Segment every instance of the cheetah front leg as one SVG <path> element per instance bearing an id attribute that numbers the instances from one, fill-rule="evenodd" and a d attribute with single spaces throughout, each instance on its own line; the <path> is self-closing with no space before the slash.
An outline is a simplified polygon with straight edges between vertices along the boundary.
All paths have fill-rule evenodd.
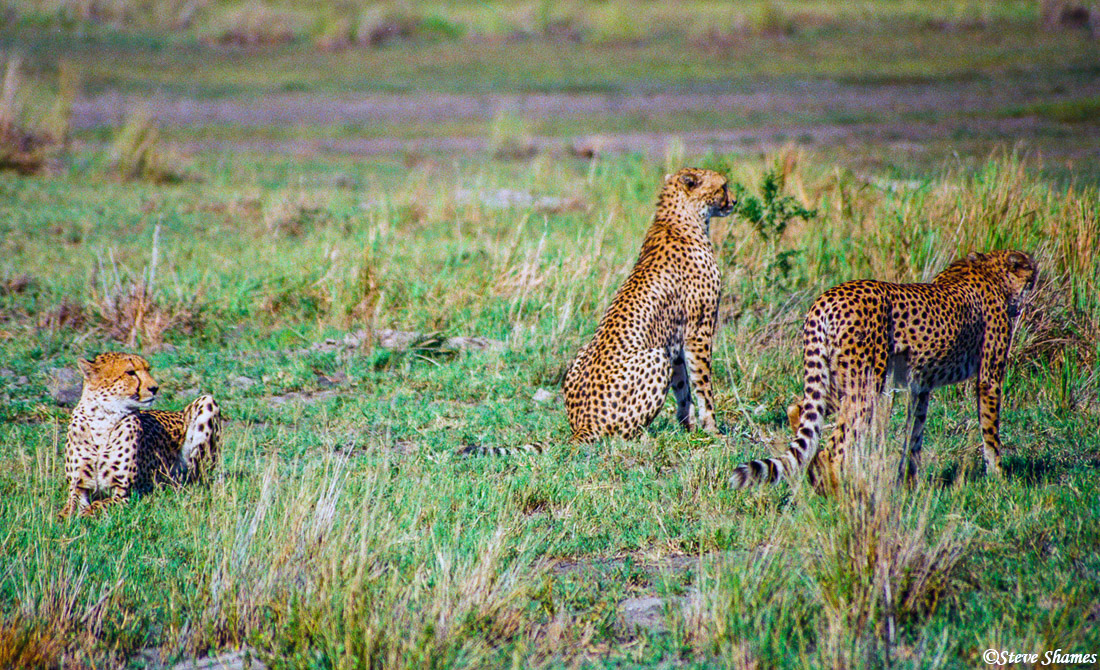
<path id="1" fill-rule="evenodd" d="M 111 462 L 112 471 L 104 474 L 111 492 L 110 497 L 94 501 L 80 512 L 82 516 L 91 516 L 99 513 L 115 505 L 125 504 L 129 501 L 134 477 L 133 470 L 133 461 L 136 457 L 136 449 L 129 459 L 124 455 L 117 461 Z"/>
<path id="2" fill-rule="evenodd" d="M 998 476 L 1002 475 L 1001 458 L 1002 445 L 999 436 L 999 418 L 1002 387 L 1006 364 L 1007 346 L 992 346 L 988 344 L 983 349 L 976 386 L 977 403 L 983 441 L 983 454 L 988 472 Z"/>
<path id="3" fill-rule="evenodd" d="M 911 423 L 911 432 L 906 451 L 902 459 L 899 469 L 899 479 L 911 483 L 914 479 L 918 470 L 919 466 L 923 440 L 923 432 L 925 426 L 930 395 L 930 390 L 913 391 L 910 401 L 908 419 Z"/>
<path id="4" fill-rule="evenodd" d="M 127 415 L 116 425 L 108 436 L 106 446 L 99 455 L 97 481 L 111 491 L 111 497 L 93 502 L 80 512 L 84 516 L 94 515 L 112 506 L 128 502 L 133 484 L 140 474 L 138 470 L 138 451 L 142 442 L 142 430 L 140 421 L 137 415 Z"/>
<path id="5" fill-rule="evenodd" d="M 698 421 L 695 427 L 710 433 L 718 432 L 714 414 L 714 405 L 711 386 L 711 334 L 708 328 L 703 330 L 685 339 L 684 357 L 690 381 L 690 387 L 694 388 L 699 400 L 697 407 Z M 689 395 L 688 404 L 688 411 L 690 411 L 690 388 L 685 388 L 685 393 Z"/>
<path id="6" fill-rule="evenodd" d="M 67 503 L 58 515 L 62 519 L 81 514 L 87 510 L 90 504 L 90 498 L 96 488 L 96 467 L 97 455 L 85 445 L 81 446 L 79 437 L 70 432 L 67 439 L 65 472 L 68 484 Z"/>
<path id="7" fill-rule="evenodd" d="M 71 516 L 75 514 L 82 514 L 89 506 L 89 500 L 90 490 L 82 487 L 75 481 L 70 481 L 66 506 L 59 513 L 59 517 L 63 519 Z"/>
<path id="8" fill-rule="evenodd" d="M 120 485 L 113 488 L 111 497 L 104 499 L 97 500 L 87 507 L 81 514 L 83 516 L 93 516 L 102 512 L 112 506 L 128 503 L 129 498 L 130 488 L 128 485 L 122 486 Z"/>

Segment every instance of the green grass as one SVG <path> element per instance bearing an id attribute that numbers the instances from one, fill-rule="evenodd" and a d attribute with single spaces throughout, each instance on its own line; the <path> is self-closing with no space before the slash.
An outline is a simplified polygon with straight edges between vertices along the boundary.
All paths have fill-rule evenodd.
<path id="1" fill-rule="evenodd" d="M 587 337 L 634 259 L 662 173 L 681 159 L 673 151 L 668 166 L 632 155 L 585 162 L 542 155 L 526 163 L 430 156 L 412 169 L 392 158 L 197 156 L 190 167 L 205 180 L 166 187 L 111 179 L 100 159 L 75 160 L 62 174 L 30 180 L 0 175 L 0 375 L 0 652 L 27 664 L 133 665 L 142 648 L 172 659 L 245 646 L 274 667 L 651 665 L 801 667 L 975 667 L 984 649 L 1092 651 L 1100 647 L 1096 613 L 1100 510 L 1098 416 L 1100 295 L 1096 189 L 1053 186 L 1018 158 L 996 157 L 972 170 L 939 168 L 908 184 L 855 175 L 814 154 L 686 159 L 722 169 L 755 192 L 766 169 L 779 164 L 786 192 L 819 212 L 815 220 L 793 222 L 778 240 L 761 239 L 744 220 L 716 220 L 711 228 L 723 269 L 724 299 L 715 359 L 718 413 L 727 435 L 684 434 L 666 409 L 642 439 L 571 448 L 560 395 L 544 405 L 532 399 L 539 388 L 556 392 L 565 364 Z M 904 431 L 900 407 L 875 443 L 885 462 L 843 495 L 827 499 L 785 486 L 746 495 L 726 490 L 725 481 L 738 462 L 779 449 L 786 436 L 784 408 L 799 390 L 797 335 L 801 314 L 819 290 L 855 276 L 920 281 L 971 249 L 1019 247 L 1037 253 L 1044 279 L 1016 340 L 1003 415 L 1006 479 L 982 477 L 971 389 L 961 386 L 936 392 L 927 426 L 926 467 L 912 490 L 897 489 L 890 478 Z M 63 523 L 54 519 L 63 502 L 62 452 L 68 411 L 50 397 L 50 370 L 74 367 L 75 357 L 117 347 L 96 305 L 103 272 L 140 276 L 156 225 L 162 230 L 154 297 L 162 308 L 193 310 L 192 326 L 164 332 L 167 349 L 141 341 L 163 391 L 159 407 L 178 408 L 200 391 L 215 394 L 229 419 L 218 477 L 208 486 L 157 490 L 101 518 Z M 309 346 L 365 326 L 486 336 L 506 342 L 503 351 L 441 355 L 367 348 L 324 353 Z M 665 632 L 635 631 L 618 621 L 621 601 L 651 594 L 666 599 Z M 533 439 L 549 443 L 548 454 L 512 459 L 456 459 L 450 452 L 469 441 L 503 446 Z M 500 188 L 573 202 L 496 207 Z M 779 251 L 792 251 L 786 273 L 768 264 Z M 62 304 L 83 318 L 59 320 Z"/>
<path id="2" fill-rule="evenodd" d="M 1036 116 L 1066 123 L 1089 123 L 1096 124 L 1100 118 L 1100 98 L 1094 98 L 1033 104 L 1022 108 L 1015 108 L 1008 111 L 1006 115 L 1015 117 L 1026 116 Z"/>
<path id="3" fill-rule="evenodd" d="M 511 0 L 472 3 L 440 0 L 419 1 L 325 0 L 318 2 L 275 0 L 260 8 L 257 3 L 229 0 L 189 4 L 177 0 L 119 1 L 94 5 L 70 0 L 6 0 L 12 22 L 29 26 L 75 29 L 104 26 L 127 30 L 142 29 L 174 30 L 211 39 L 227 26 L 247 25 L 251 17 L 270 17 L 291 28 L 291 39 L 314 39 L 342 31 L 352 35 L 385 22 L 414 19 L 426 24 L 405 38 L 432 39 L 464 37 L 537 36 L 576 36 L 600 41 L 633 40 L 664 34 L 693 34 L 717 27 L 746 32 L 791 32 L 828 30 L 855 21 L 924 23 L 964 29 L 996 21 L 1039 21 L 1040 4 L 1026 0 L 1002 0 L 978 3 L 971 0 L 951 0 L 887 2 L 803 0 L 780 3 L 769 0 L 755 0 L 734 5 L 710 0 L 690 0 L 672 5 L 624 0 L 593 3 L 535 3 Z"/>
<path id="4" fill-rule="evenodd" d="M 1077 33 L 1036 33 L 1032 26 L 1012 25 L 987 29 L 966 36 L 919 27 L 860 25 L 836 34 L 783 38 L 761 35 L 710 46 L 672 37 L 627 44 L 581 43 L 562 50 L 542 41 L 402 44 L 384 48 L 326 52 L 302 45 L 240 50 L 211 48 L 200 44 L 128 40 L 105 34 L 102 38 L 58 36 L 24 31 L 0 32 L 0 47 L 24 53 L 28 62 L 45 74 L 53 70 L 60 56 L 79 63 L 82 83 L 89 94 L 116 89 L 125 93 L 158 92 L 203 97 L 292 92 L 343 93 L 349 91 L 393 91 L 644 92 L 667 89 L 706 93 L 743 90 L 749 84 L 774 78 L 832 78 L 855 83 L 930 83 L 968 78 L 992 78 L 1041 70 L 1079 82 L 1095 75 L 1096 43 Z"/>
<path id="5" fill-rule="evenodd" d="M 76 143 L 45 176 L 0 175 L 0 667 L 148 667 L 244 647 L 272 667 L 979 667 L 986 650 L 1100 652 L 1100 436 L 1100 169 L 1091 153 L 1097 44 L 1078 31 L 1039 31 L 1039 2 L 563 3 L 273 3 L 266 30 L 290 28 L 289 42 L 245 48 L 210 44 L 262 11 L 243 3 L 102 2 L 90 18 L 73 2 L 9 3 L 0 49 L 23 54 L 26 116 L 35 122 L 54 105 L 60 64 L 78 73 L 81 95 L 183 96 L 241 104 L 279 93 L 326 98 L 376 93 L 805 93 L 796 108 L 522 116 L 297 126 L 128 123 L 130 143 L 114 124 L 75 130 Z M 739 495 L 725 485 L 741 461 L 778 452 L 789 438 L 784 407 L 800 392 L 799 329 L 803 312 L 822 289 L 851 278 L 923 281 L 967 251 L 1014 247 L 1036 254 L 1042 278 L 1019 327 L 1006 379 L 1004 481 L 983 476 L 971 385 L 938 390 L 930 406 L 923 473 L 911 490 L 892 483 L 905 429 L 901 399 L 878 417 L 874 454 L 841 494 L 827 499 L 790 485 Z M 588 337 L 635 259 L 662 176 L 688 162 L 721 170 L 756 195 L 768 170 L 814 217 L 759 226 L 734 218 L 711 224 L 724 282 L 713 372 L 721 437 L 681 432 L 668 406 L 641 439 L 572 447 L 559 388 L 566 364 Z M 54 398 L 77 357 L 123 346 L 130 330 L 106 304 L 145 277 L 158 236 L 157 277 L 146 290 L 162 323 L 139 330 L 134 348 L 151 360 L 165 410 L 212 392 L 229 418 L 217 475 L 209 485 L 157 490 L 99 518 L 62 523 L 64 433 L 70 410 Z M 486 151 L 362 156 L 317 152 L 283 156 L 267 144 L 378 138 L 484 137 Z M 365 327 L 493 338 L 499 349 L 463 352 L 314 347 Z M 521 161 L 530 136 L 569 139 L 603 133 L 655 133 L 653 151 L 579 159 L 554 147 Z M 391 43 L 327 51 L 323 40 L 399 18 L 412 28 Z M 733 153 L 701 155 L 680 133 L 761 129 Z M 547 454 L 507 459 L 458 459 L 453 450 L 469 443 L 502 446 L 544 441 Z M 638 630 L 621 620 L 625 606 L 658 596 L 657 628 Z M 831 103 L 830 87 L 871 102 L 893 93 L 901 106 Z M 802 136 L 804 128 L 855 127 L 833 143 Z M 914 90 L 941 102 L 906 107 Z M 813 147 L 765 153 L 763 147 L 789 142 Z M 954 96 L 992 102 L 958 110 Z M 997 93 L 1021 91 L 1010 109 Z M 911 140 L 910 125 L 933 129 Z"/>

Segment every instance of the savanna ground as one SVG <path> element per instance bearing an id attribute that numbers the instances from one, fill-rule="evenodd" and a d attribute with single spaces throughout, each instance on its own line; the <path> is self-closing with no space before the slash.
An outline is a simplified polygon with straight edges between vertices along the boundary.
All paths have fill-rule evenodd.
<path id="1" fill-rule="evenodd" d="M 273 667 L 981 667 L 983 651 L 1100 653 L 1100 112 L 1100 52 L 1087 6 L 1053 2 L 538 3 L 255 3 L 6 1 L 0 44 L 21 62 L 4 84 L 0 232 L 0 667 L 155 667 L 236 650 Z M 983 476 L 971 384 L 934 393 L 922 476 L 912 489 L 893 485 L 904 429 L 904 400 L 883 399 L 866 466 L 840 495 L 826 498 L 790 485 L 737 494 L 724 485 L 736 464 L 786 447 L 785 405 L 798 394 L 800 316 L 818 292 L 848 278 L 924 281 L 962 253 L 993 248 L 1022 248 L 1038 256 L 1043 276 L 1020 325 L 1007 377 L 1002 432 L 1007 447 L 1003 481 Z M 667 408 L 642 439 L 572 447 L 558 388 L 566 363 L 588 336 L 633 261 L 663 174 L 686 163 L 721 169 L 744 188 L 741 212 L 711 225 L 725 285 L 714 371 L 722 436 L 682 433 Z M 153 362 L 162 408 L 178 408 L 201 391 L 215 394 L 229 418 L 218 476 L 209 485 L 156 491 L 98 518 L 62 522 L 64 429 L 79 387 L 74 358 L 108 349 L 139 350 Z M 462 460 L 451 453 L 466 443 L 506 446 L 536 439 L 549 445 L 543 456 Z"/>

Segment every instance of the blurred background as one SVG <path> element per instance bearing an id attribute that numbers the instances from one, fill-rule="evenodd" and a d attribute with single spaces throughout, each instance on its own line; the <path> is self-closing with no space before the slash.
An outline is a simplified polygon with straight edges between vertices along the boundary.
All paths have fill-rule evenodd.
<path id="1" fill-rule="evenodd" d="M 688 153 L 756 154 L 793 144 L 849 166 L 912 172 L 987 156 L 998 148 L 1039 159 L 1049 175 L 1096 182 L 1100 144 L 1100 4 L 1086 0 L 982 0 L 768 1 L 432 2 L 149 0 L 3 0 L 0 47 L 9 57 L 2 113 L 9 142 L 43 150 L 67 141 L 96 148 L 116 143 L 115 161 L 132 171 L 137 149 L 152 131 L 182 157 L 206 151 L 407 156 L 480 152 L 517 159 L 551 151 L 589 157 L 598 152 L 661 155 L 681 143 Z M 34 169 L 35 151 L 6 158 Z"/>

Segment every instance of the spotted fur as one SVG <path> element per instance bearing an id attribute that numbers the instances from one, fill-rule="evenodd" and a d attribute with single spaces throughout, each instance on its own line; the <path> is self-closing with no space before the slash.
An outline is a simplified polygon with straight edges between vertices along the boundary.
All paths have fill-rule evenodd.
<path id="1" fill-rule="evenodd" d="M 566 372 L 563 391 L 574 442 L 590 442 L 607 435 L 636 436 L 657 416 L 671 385 L 677 402 L 677 419 L 686 430 L 695 427 L 711 432 L 717 431 L 711 387 L 711 359 L 720 290 L 720 277 L 708 231 L 711 217 L 728 215 L 732 209 L 726 178 L 710 170 L 686 168 L 666 177 L 658 199 L 654 220 L 646 234 L 635 266 L 612 300 L 591 341 L 582 347 Z M 693 386 L 700 403 L 693 408 L 691 394 Z M 693 409 L 698 412 L 693 423 Z"/>
<path id="2" fill-rule="evenodd" d="M 749 462 L 736 468 L 730 484 L 735 488 L 787 478 L 808 465 L 811 479 L 818 487 L 832 487 L 851 447 L 869 431 L 874 400 L 883 391 L 888 380 L 911 391 L 909 410 L 911 432 L 899 475 L 909 480 L 917 473 L 929 398 L 933 389 L 977 377 L 977 399 L 987 470 L 1001 474 L 999 426 L 1000 401 L 1008 351 L 1023 292 L 1034 287 L 1038 269 L 1032 257 L 1020 251 L 995 251 L 987 254 L 974 253 L 952 264 L 927 284 L 897 284 L 867 280 L 851 281 L 828 290 L 813 303 L 804 322 L 804 394 L 802 400 L 787 411 L 796 435 L 787 453 L 779 457 Z M 824 450 L 817 452 L 825 416 L 836 411 L 836 425 Z"/>
<path id="3" fill-rule="evenodd" d="M 216 463 L 222 418 L 220 408 L 210 395 L 201 396 L 180 412 L 147 410 L 155 398 L 159 386 L 150 375 L 148 362 L 138 355 L 110 352 L 98 355 L 93 361 L 77 360 L 84 379 L 83 392 L 69 423 L 66 448 L 67 504 L 60 515 L 91 514 L 111 504 L 126 502 L 132 491 L 147 491 L 156 480 L 180 481 L 208 474 Z"/>

